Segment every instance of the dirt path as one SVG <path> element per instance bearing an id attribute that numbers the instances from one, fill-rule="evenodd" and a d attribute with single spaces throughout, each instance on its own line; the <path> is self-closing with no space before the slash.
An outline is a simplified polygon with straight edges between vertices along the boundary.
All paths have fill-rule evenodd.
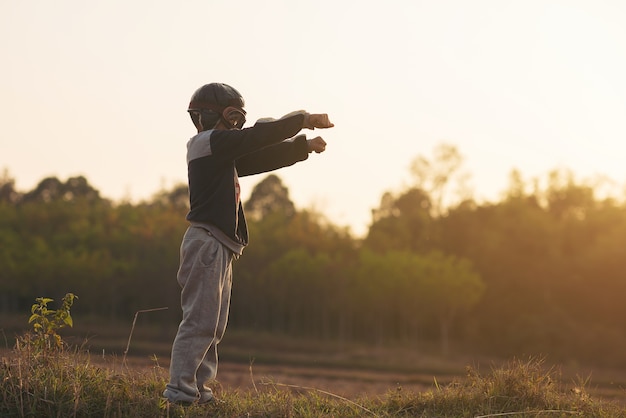
<path id="1" fill-rule="evenodd" d="M 262 390 L 274 387 L 285 388 L 288 384 L 295 390 L 314 390 L 328 392 L 338 396 L 354 399 L 360 397 L 375 397 L 384 396 L 387 392 L 395 390 L 412 391 L 423 391 L 433 387 L 434 380 L 433 376 L 414 374 L 407 374 L 339 369 L 328 368 L 270 365 L 248 365 L 233 363 L 221 363 L 219 372 L 218 380 L 224 389 L 231 390 Z"/>
<path id="2" fill-rule="evenodd" d="M 325 392 L 350 399 L 356 399 L 362 397 L 375 398 L 384 396 L 390 391 L 400 390 L 405 391 L 424 391 L 434 387 L 435 378 L 432 374 L 411 372 L 407 373 L 361 370 L 350 368 L 309 366 L 276 364 L 250 364 L 223 361 L 219 363 L 218 382 L 222 390 L 235 391 L 265 391 L 274 389 Z M 145 357 L 128 357 L 127 364 L 131 369 L 140 370 L 154 369 L 156 363 Z M 166 377 L 169 365 L 168 360 L 159 360 L 158 366 Z M 446 377 L 436 376 L 437 383 L 442 385 L 448 383 L 453 377 Z M 112 363 L 108 361 L 103 362 L 110 367 L 121 368 L 121 362 L 119 358 Z"/>

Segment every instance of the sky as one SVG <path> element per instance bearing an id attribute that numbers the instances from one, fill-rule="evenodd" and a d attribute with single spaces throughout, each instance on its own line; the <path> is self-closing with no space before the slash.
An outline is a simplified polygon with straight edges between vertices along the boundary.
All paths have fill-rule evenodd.
<path id="1" fill-rule="evenodd" d="M 388 0 L 382 3 L 351 0 L 186 0 L 0 1 L 0 169 L 14 179 L 18 191 L 29 191 L 48 175 L 65 179 L 82 174 L 106 199 L 139 201 L 186 181 L 185 143 L 196 133 L 185 109 L 193 92 L 204 83 L 223 82 L 235 87 L 245 97 L 249 126 L 261 117 L 279 117 L 299 108 L 314 113 L 328 113 L 336 127 L 325 131 L 303 131 L 310 138 L 320 134 L 328 144 L 326 152 L 278 172 L 297 208 L 318 210 L 337 226 L 348 226 L 356 236 L 365 233 L 384 191 L 397 192 L 411 183 L 410 163 L 420 155 L 431 159 L 434 148 L 443 142 L 459 149 L 476 201 L 497 201 L 508 187 L 510 171 L 517 169 L 526 181 L 558 168 L 571 169 L 580 180 L 604 175 L 622 186 L 626 181 L 626 1 L 529 0 Z M 264 175 L 241 179 L 244 200 Z"/>

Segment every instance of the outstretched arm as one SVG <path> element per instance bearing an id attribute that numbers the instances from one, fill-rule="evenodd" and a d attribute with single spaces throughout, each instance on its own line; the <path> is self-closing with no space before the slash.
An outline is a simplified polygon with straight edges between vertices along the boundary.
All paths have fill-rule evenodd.
<path id="1" fill-rule="evenodd" d="M 278 144 L 264 148 L 256 152 L 248 154 L 237 159 L 235 162 L 238 174 L 241 177 L 270 171 L 295 164 L 297 162 L 306 160 L 310 152 L 309 148 L 308 141 L 304 135 L 300 135 L 289 141 L 284 141 Z"/>
<path id="2" fill-rule="evenodd" d="M 274 170 L 278 168 L 285 167 L 307 159 L 309 154 L 313 152 L 320 153 L 325 151 L 326 143 L 320 136 L 310 139 L 306 139 L 305 135 L 300 135 L 289 141 L 285 141 L 241 156 L 236 159 L 237 172 L 241 176 L 245 176 Z M 319 128 L 329 128 L 334 126 L 327 114 L 311 114 L 304 111 L 296 111 L 282 117 L 280 120 L 289 119 L 296 115 L 301 117 L 302 128 L 312 129 Z M 257 121 L 255 127 L 270 122 L 278 122 L 270 118 Z"/>

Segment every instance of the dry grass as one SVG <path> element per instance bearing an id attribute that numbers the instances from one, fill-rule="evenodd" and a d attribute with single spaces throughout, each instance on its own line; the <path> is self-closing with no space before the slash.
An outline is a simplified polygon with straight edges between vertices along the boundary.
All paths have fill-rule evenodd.
<path id="1" fill-rule="evenodd" d="M 162 402 L 160 395 L 166 383 L 167 371 L 155 361 L 150 367 L 128 368 L 118 359 L 93 359 L 86 353 L 64 350 L 44 354 L 31 351 L 28 347 L 22 346 L 7 353 L 1 363 L 0 417 L 273 417 L 566 417 L 572 416 L 591 417 L 626 417 L 626 411 L 619 405 L 589 397 L 583 381 L 575 390 L 565 389 L 558 374 L 555 370 L 546 370 L 542 361 L 533 359 L 526 361 L 515 360 L 504 366 L 495 368 L 484 374 L 473 368 L 468 368 L 466 376 L 445 385 L 438 384 L 435 379 L 431 388 L 423 391 L 413 391 L 397 388 L 377 397 L 361 396 L 357 398 L 349 398 L 305 384 L 289 383 L 263 378 L 257 382 L 250 365 L 250 376 L 253 386 L 251 390 L 226 389 L 216 382 L 214 388 L 219 400 L 207 406 L 179 407 Z"/>

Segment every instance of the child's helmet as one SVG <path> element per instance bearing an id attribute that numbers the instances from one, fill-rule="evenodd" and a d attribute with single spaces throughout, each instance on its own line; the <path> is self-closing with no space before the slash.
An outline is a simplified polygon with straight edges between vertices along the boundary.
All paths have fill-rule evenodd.
<path id="1" fill-rule="evenodd" d="M 245 104 L 242 96 L 235 88 L 223 83 L 211 83 L 203 86 L 196 90 L 192 96 L 188 107 L 188 111 L 194 124 L 200 131 L 210 129 L 215 126 L 220 119 L 224 120 L 222 113 L 228 107 L 238 108 L 245 117 L 245 112 L 243 108 Z"/>
<path id="2" fill-rule="evenodd" d="M 211 83 L 203 86 L 196 90 L 192 96 L 189 104 L 188 111 L 197 110 L 212 110 L 221 113 L 225 108 L 230 106 L 242 109 L 245 105 L 242 95 L 235 89 L 227 84 L 219 83 Z"/>

